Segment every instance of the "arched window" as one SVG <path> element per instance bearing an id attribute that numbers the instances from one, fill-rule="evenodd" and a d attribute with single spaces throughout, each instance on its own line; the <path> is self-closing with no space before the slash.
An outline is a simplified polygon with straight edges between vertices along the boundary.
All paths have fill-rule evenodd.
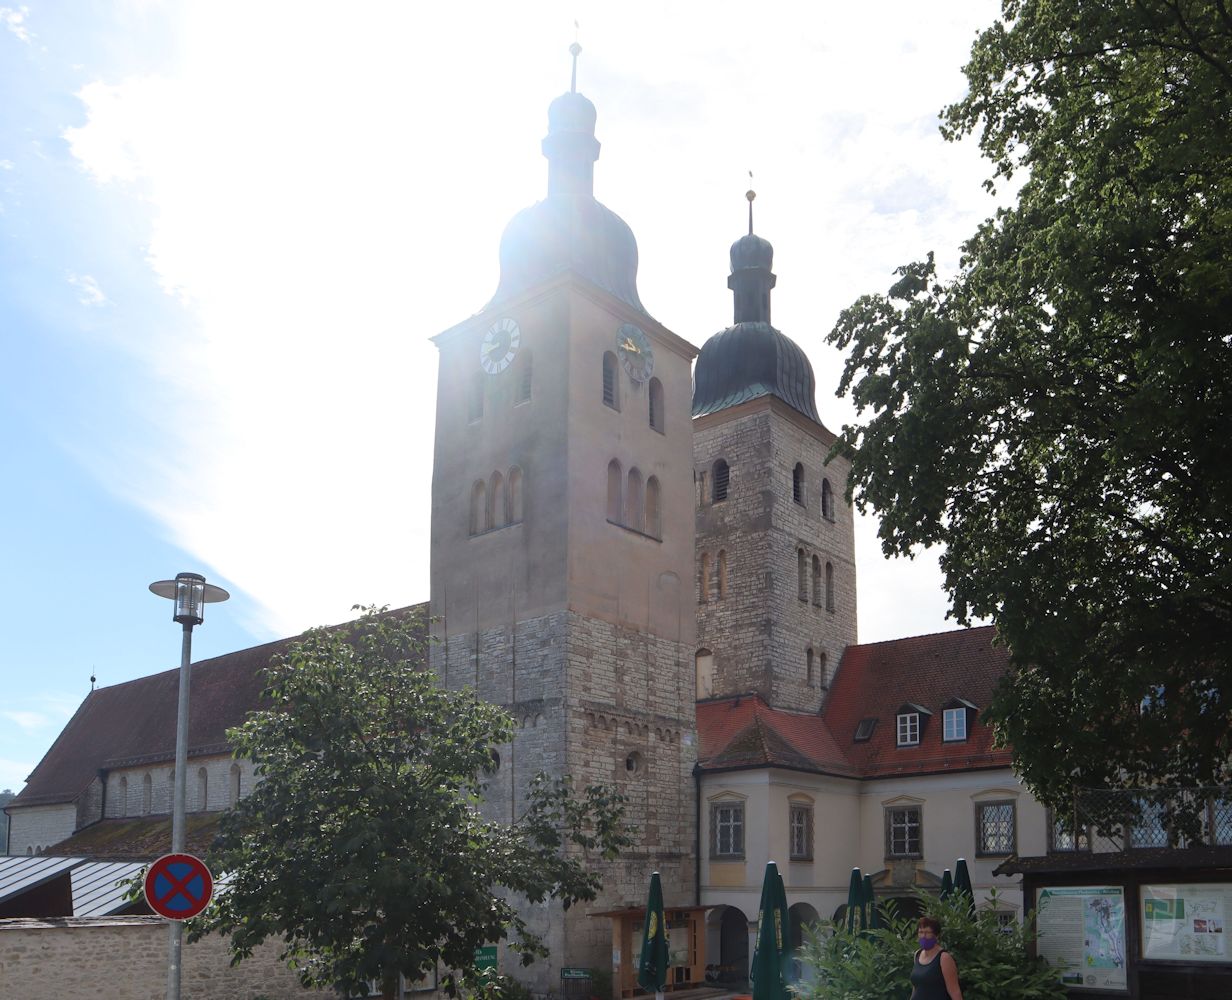
<path id="1" fill-rule="evenodd" d="M 828 683 L 827 676 L 827 655 L 823 652 L 817 656 L 818 668 L 818 682 L 824 688 Z"/>
<path id="2" fill-rule="evenodd" d="M 798 551 L 798 597 L 800 601 L 808 601 L 807 582 L 807 558 L 804 551 L 801 547 Z"/>
<path id="3" fill-rule="evenodd" d="M 229 783 L 228 796 L 229 804 L 232 808 L 237 804 L 241 796 L 241 769 L 238 763 L 232 763 L 229 774 Z"/>
<path id="4" fill-rule="evenodd" d="M 503 476 L 498 470 L 491 474 L 489 489 L 487 519 L 487 527 L 492 528 L 503 527 L 505 523 L 506 501 Z"/>
<path id="5" fill-rule="evenodd" d="M 698 601 L 703 604 L 708 602 L 710 597 L 710 557 L 708 553 L 703 553 L 700 560 L 698 586 Z"/>
<path id="6" fill-rule="evenodd" d="M 603 355 L 602 376 L 602 397 L 604 404 L 619 411 L 619 388 L 617 358 L 613 352 L 607 352 Z"/>
<path id="7" fill-rule="evenodd" d="M 822 516 L 829 520 L 834 520 L 833 496 L 832 489 L 828 479 L 823 477 L 821 494 Z"/>
<path id="8" fill-rule="evenodd" d="M 608 471 L 607 500 L 607 519 L 614 523 L 622 523 L 622 510 L 623 481 L 622 469 L 619 461 L 614 459 L 609 462 Z"/>
<path id="9" fill-rule="evenodd" d="M 515 393 L 515 405 L 529 402 L 532 394 L 533 370 L 533 359 L 530 351 L 523 351 L 517 370 L 517 379 Z"/>
<path id="10" fill-rule="evenodd" d="M 523 519 L 523 494 L 522 473 L 520 467 L 514 466 L 509 470 L 507 484 L 507 500 L 506 521 L 510 524 L 520 523 Z"/>
<path id="11" fill-rule="evenodd" d="M 664 410 L 663 389 L 661 381 L 657 377 L 652 377 L 649 382 L 648 398 L 649 402 L 649 424 L 652 429 L 660 432 L 664 432 Z"/>
<path id="12" fill-rule="evenodd" d="M 811 646 L 806 649 L 806 683 L 811 687 L 814 683 L 814 651 Z"/>
<path id="13" fill-rule="evenodd" d="M 722 599 L 726 597 L 727 577 L 727 558 L 725 550 L 720 550 L 718 554 L 717 563 L 717 584 L 718 598 Z"/>
<path id="14" fill-rule="evenodd" d="M 152 809 L 152 775 L 148 772 L 143 776 L 142 789 L 142 814 L 147 815 L 151 813 Z"/>
<path id="15" fill-rule="evenodd" d="M 201 811 L 206 811 L 208 807 L 208 773 L 205 767 L 201 767 L 198 771 L 197 779 L 198 789 L 198 809 Z"/>
<path id="16" fill-rule="evenodd" d="M 128 782 L 127 777 L 121 776 L 119 783 L 119 815 L 122 817 L 128 817 Z"/>
<path id="17" fill-rule="evenodd" d="M 651 476 L 646 480 L 645 503 L 645 531 L 656 538 L 661 538 L 661 504 L 659 480 L 655 476 Z"/>
<path id="18" fill-rule="evenodd" d="M 713 655 L 709 649 L 702 648 L 697 651 L 695 659 L 696 681 L 696 699 L 712 698 L 714 691 L 714 668 Z"/>
<path id="19" fill-rule="evenodd" d="M 480 479 L 473 484 L 471 495 L 470 520 L 470 534 L 475 535 L 487 529 L 487 485 Z"/>
<path id="20" fill-rule="evenodd" d="M 725 501 L 728 497 L 729 479 L 729 465 L 724 459 L 718 459 L 714 464 L 712 470 L 713 493 L 712 498 L 713 502 Z"/>
<path id="21" fill-rule="evenodd" d="M 819 557 L 815 554 L 812 558 L 812 603 L 820 608 L 822 599 L 821 588 L 821 566 Z"/>
<path id="22" fill-rule="evenodd" d="M 469 422 L 476 422 L 482 419 L 484 408 L 485 374 L 477 373 L 472 380 L 469 401 Z"/>
<path id="23" fill-rule="evenodd" d="M 797 463 L 794 467 L 792 477 L 793 500 L 798 504 L 805 505 L 804 480 L 804 468 L 801 463 Z"/>
<path id="24" fill-rule="evenodd" d="M 825 569 L 825 575 L 826 609 L 831 612 L 835 610 L 834 591 L 834 573 L 832 564 L 827 561 Z"/>
<path id="25" fill-rule="evenodd" d="M 629 470 L 625 506 L 625 525 L 640 531 L 644 530 L 644 503 L 643 480 L 640 472 L 636 467 Z"/>

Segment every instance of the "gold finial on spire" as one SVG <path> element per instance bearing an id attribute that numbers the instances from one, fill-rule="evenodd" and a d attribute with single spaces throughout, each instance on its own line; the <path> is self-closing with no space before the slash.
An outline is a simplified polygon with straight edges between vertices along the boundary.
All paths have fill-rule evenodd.
<path id="1" fill-rule="evenodd" d="M 569 50 L 572 56 L 571 92 L 576 93 L 577 63 L 578 56 L 582 50 L 577 38 L 578 32 L 580 29 L 579 22 L 575 19 L 575 40 L 571 45 Z"/>
<path id="2" fill-rule="evenodd" d="M 747 191 L 745 196 L 749 203 L 749 234 L 753 235 L 753 202 L 756 197 L 755 191 L 751 189 Z M 750 182 L 753 177 L 752 171 L 749 171 Z"/>

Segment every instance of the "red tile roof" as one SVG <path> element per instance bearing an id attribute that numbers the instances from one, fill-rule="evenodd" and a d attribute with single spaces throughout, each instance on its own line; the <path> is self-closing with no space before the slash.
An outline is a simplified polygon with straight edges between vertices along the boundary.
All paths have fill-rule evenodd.
<path id="1" fill-rule="evenodd" d="M 26 787 L 8 804 L 12 807 L 73 802 L 101 770 L 174 760 L 179 668 L 91 691 L 30 776 Z M 226 730 L 240 724 L 251 710 L 262 707 L 261 694 L 265 686 L 264 670 L 270 660 L 300 638 L 295 636 L 194 663 L 191 670 L 188 748 L 189 757 L 231 752 L 226 740 Z M 422 610 L 426 616 L 426 604 L 391 612 L 391 615 Z"/>
<path id="2" fill-rule="evenodd" d="M 1008 663 L 1006 650 L 992 645 L 994 629 L 986 627 L 846 647 L 822 716 L 772 709 L 757 694 L 698 703 L 699 763 L 704 770 L 778 767 L 844 776 L 867 778 L 1010 766 L 1010 751 L 993 749 L 991 730 L 977 721 L 978 712 L 968 712 L 968 740 L 946 743 L 942 741 L 943 709 L 959 698 L 983 710 Z M 900 708 L 909 702 L 929 711 L 917 747 L 896 747 L 896 717 Z M 853 739 L 860 720 L 877 718 L 871 739 L 857 743 Z"/>

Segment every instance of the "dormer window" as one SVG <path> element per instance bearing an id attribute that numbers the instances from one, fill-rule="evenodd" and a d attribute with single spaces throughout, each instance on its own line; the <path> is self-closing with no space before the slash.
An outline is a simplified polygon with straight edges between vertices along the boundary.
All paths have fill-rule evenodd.
<path id="1" fill-rule="evenodd" d="M 915 746 L 919 744 L 922 730 L 931 714 L 928 710 L 919 705 L 912 703 L 905 703 L 899 710 L 897 714 L 897 736 L 896 745 L 900 747 Z"/>
<path id="2" fill-rule="evenodd" d="M 954 698 L 945 705 L 943 713 L 943 742 L 962 742 L 968 740 L 969 728 L 973 713 L 977 711 L 976 705 L 961 698 Z"/>

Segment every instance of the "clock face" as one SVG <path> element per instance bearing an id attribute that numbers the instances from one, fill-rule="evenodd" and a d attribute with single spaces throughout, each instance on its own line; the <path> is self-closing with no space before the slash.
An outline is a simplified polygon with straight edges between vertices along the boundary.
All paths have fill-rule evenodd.
<path id="1" fill-rule="evenodd" d="M 653 374 L 654 356 L 648 337 L 640 328 L 631 324 L 623 324 L 619 329 L 617 335 L 617 351 L 623 366 L 630 377 L 636 382 L 646 382 Z"/>
<path id="2" fill-rule="evenodd" d="M 494 322 L 483 338 L 480 349 L 480 362 L 482 367 L 488 374 L 495 375 L 505 371 L 513 361 L 520 343 L 520 328 L 512 318 L 505 317 Z"/>

